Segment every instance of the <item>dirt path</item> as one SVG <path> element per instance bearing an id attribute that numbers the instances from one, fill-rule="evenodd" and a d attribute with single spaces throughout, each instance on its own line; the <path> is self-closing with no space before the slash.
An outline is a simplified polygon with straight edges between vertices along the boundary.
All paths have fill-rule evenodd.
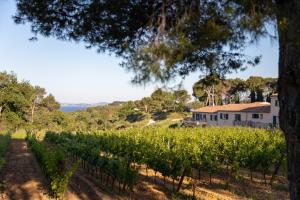
<path id="1" fill-rule="evenodd" d="M 4 169 L 4 174 L 5 192 L 2 199 L 7 200 L 5 199 L 15 200 L 19 199 L 26 200 L 34 200 L 32 199 L 41 200 L 48 200 L 46 185 L 41 171 L 34 156 L 28 148 L 26 142 L 23 140 L 12 140 L 11 144 Z"/>
<path id="2" fill-rule="evenodd" d="M 77 170 L 77 171 L 71 178 L 69 184 L 68 191 L 66 195 L 66 200 L 115 200 L 119 199 L 117 196 L 104 191 L 92 182 L 86 178 L 84 172 L 83 174 L 81 170 Z"/>
<path id="3" fill-rule="evenodd" d="M 51 199 L 48 194 L 48 190 L 47 183 L 37 162 L 33 154 L 28 147 L 26 142 L 23 140 L 12 140 L 8 153 L 5 166 L 3 170 L 3 182 L 5 186 L 4 193 L 0 194 L 0 200 L 47 200 Z M 70 181 L 69 186 L 64 199 L 67 200 L 104 200 L 117 199 L 112 194 L 106 194 L 89 181 L 82 176 L 80 172 L 76 172 Z"/>

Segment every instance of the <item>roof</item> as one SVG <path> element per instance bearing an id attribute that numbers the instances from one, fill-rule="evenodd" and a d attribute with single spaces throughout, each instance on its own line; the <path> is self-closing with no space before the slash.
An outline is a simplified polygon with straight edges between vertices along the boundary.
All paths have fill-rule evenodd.
<path id="1" fill-rule="evenodd" d="M 235 104 L 230 104 L 219 106 L 208 106 L 193 110 L 193 112 L 197 112 L 212 113 L 220 111 L 229 112 L 246 112 L 265 113 L 269 113 L 271 109 L 271 104 L 267 102 L 257 102 L 253 103 L 249 103 Z"/>

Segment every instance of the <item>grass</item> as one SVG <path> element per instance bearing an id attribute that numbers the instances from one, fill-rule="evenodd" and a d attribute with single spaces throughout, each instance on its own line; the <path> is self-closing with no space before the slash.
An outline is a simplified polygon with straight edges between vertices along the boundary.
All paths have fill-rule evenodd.
<path id="1" fill-rule="evenodd" d="M 11 138 L 13 139 L 22 140 L 26 138 L 27 134 L 25 130 L 24 129 L 20 129 L 15 132 L 11 134 Z M 35 133 L 35 134 L 38 139 L 43 139 L 46 132 L 46 130 L 41 130 Z"/>
<path id="2" fill-rule="evenodd" d="M 14 139 L 20 139 L 18 140 L 25 139 L 26 138 L 26 134 L 25 130 L 20 130 L 16 132 L 11 135 L 11 138 Z"/>
<path id="3" fill-rule="evenodd" d="M 186 117 L 191 117 L 190 114 L 179 112 L 175 112 L 171 113 L 166 113 L 166 118 L 159 120 L 155 120 L 155 123 L 150 126 L 156 127 L 160 127 L 167 128 L 171 125 L 173 124 L 180 123 L 180 120 L 184 119 Z M 153 116 L 152 115 L 147 113 L 142 113 L 144 114 L 144 118 L 142 120 L 131 123 L 127 121 L 122 121 L 116 122 L 115 126 L 118 127 L 122 125 L 124 125 L 127 127 L 138 128 L 147 126 L 150 124 L 148 124 L 150 120 L 154 120 Z"/>

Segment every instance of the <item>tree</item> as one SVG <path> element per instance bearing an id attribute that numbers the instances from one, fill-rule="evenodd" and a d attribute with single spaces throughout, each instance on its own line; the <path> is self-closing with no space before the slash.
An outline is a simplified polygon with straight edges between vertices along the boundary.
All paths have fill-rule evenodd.
<path id="1" fill-rule="evenodd" d="M 45 89 L 38 86 L 32 86 L 29 82 L 23 81 L 19 81 L 14 73 L 9 74 L 5 72 L 0 72 L 0 122 L 1 128 L 6 129 L 10 129 L 15 130 L 21 127 L 26 127 L 26 129 L 41 129 L 46 127 L 51 130 L 52 119 L 49 115 L 53 115 L 53 111 L 59 109 L 59 103 L 55 100 L 54 96 L 50 95 L 45 97 Z M 57 112 L 56 115 L 60 115 Z"/>
<path id="2" fill-rule="evenodd" d="M 28 115 L 30 108 L 31 103 L 30 99 L 34 90 L 34 88 L 27 82 L 18 82 L 15 74 L 9 74 L 5 72 L 0 72 L 0 100 L 0 106 L 2 121 L 10 122 L 13 127 L 15 121 L 17 125 L 21 121 L 25 122 L 28 121 Z M 15 118 L 17 120 L 11 120 Z"/>
<path id="3" fill-rule="evenodd" d="M 226 82 L 228 82 L 230 86 L 230 88 L 228 92 L 230 96 L 230 99 L 234 99 L 232 100 L 236 103 L 240 103 L 241 99 L 241 93 L 246 91 L 246 82 L 244 80 L 237 78 L 235 79 L 230 79 Z"/>
<path id="4" fill-rule="evenodd" d="M 250 90 L 250 94 L 251 102 L 263 101 L 263 92 L 265 84 L 264 79 L 261 77 L 256 76 L 252 76 L 247 79 L 246 84 L 247 88 Z"/>
<path id="5" fill-rule="evenodd" d="M 139 103 L 141 108 L 144 112 L 149 113 L 149 111 L 152 99 L 149 97 L 145 97 L 143 98 L 139 101 Z"/>
<path id="6" fill-rule="evenodd" d="M 6 89 L 12 86 L 12 85 L 17 83 L 17 80 L 15 75 L 13 74 L 9 74 L 5 72 L 1 72 L 0 75 L 0 117 L 4 111 L 4 110 L 6 106 L 7 96 L 6 96 L 8 89 Z"/>
<path id="7" fill-rule="evenodd" d="M 151 94 L 152 104 L 153 105 L 152 108 L 154 108 L 153 112 L 158 112 L 158 113 L 162 111 L 167 112 L 171 111 L 175 111 L 176 108 L 175 103 L 175 99 L 172 93 L 161 89 L 162 88 L 160 88 L 156 90 Z"/>
<path id="8" fill-rule="evenodd" d="M 187 91 L 183 89 L 178 89 L 180 90 L 175 90 L 173 93 L 175 101 L 176 107 L 175 111 L 181 111 L 181 112 L 185 110 L 187 104 L 190 99 L 190 97 Z"/>
<path id="9" fill-rule="evenodd" d="M 271 95 L 275 93 L 278 93 L 277 85 L 278 79 L 276 78 L 266 78 L 265 80 L 266 90 L 265 88 L 266 96 L 266 101 L 269 102 L 271 101 Z"/>
<path id="10" fill-rule="evenodd" d="M 37 107 L 42 103 L 45 93 L 45 89 L 43 88 L 39 88 L 41 87 L 36 86 L 33 92 L 33 94 L 31 98 L 32 103 L 31 104 L 30 111 L 31 109 L 30 114 L 30 120 L 32 124 L 34 121 L 34 115 L 36 108 Z"/>
<path id="11" fill-rule="evenodd" d="M 45 36 L 53 36 L 59 39 L 68 40 L 83 41 L 90 47 L 97 47 L 99 51 L 110 51 L 125 58 L 124 67 L 135 72 L 134 82 L 138 83 L 156 80 L 166 81 L 172 79 L 177 75 L 182 76 L 198 71 L 216 72 L 222 75 L 245 67 L 244 63 L 251 65 L 258 63 L 258 58 L 249 59 L 242 53 L 250 35 L 252 41 L 263 36 L 272 36 L 267 27 L 274 24 L 278 33 L 279 49 L 279 78 L 278 85 L 280 108 L 280 126 L 286 135 L 288 158 L 288 165 L 291 199 L 300 199 L 300 142 L 299 138 L 300 126 L 300 79 L 300 53 L 300 4 L 298 0 L 246 0 L 242 1 L 236 0 L 222 1 L 212 0 L 181 0 L 169 1 L 165 0 L 149 1 L 145 0 L 127 1 L 123 0 L 113 1 L 109 0 L 97 1 L 61 1 L 18 0 L 15 21 L 19 23 L 30 22 L 34 33 L 40 33 Z"/>
<path id="12" fill-rule="evenodd" d="M 201 101 L 205 101 L 205 105 L 209 106 L 213 106 L 218 104 L 218 100 L 222 100 L 222 90 L 223 86 L 222 82 L 217 74 L 213 74 L 206 76 L 207 77 L 201 79 L 193 85 L 193 95 Z"/>
<path id="13" fill-rule="evenodd" d="M 56 101 L 54 96 L 51 94 L 49 94 L 49 95 L 42 99 L 41 103 L 43 107 L 47 108 L 50 111 L 59 110 L 60 106 L 60 104 Z"/>
<path id="14" fill-rule="evenodd" d="M 143 120 L 144 118 L 144 116 L 142 112 L 138 109 L 135 102 L 131 101 L 130 101 L 123 105 L 122 107 L 118 112 L 118 117 L 124 120 L 131 122 L 131 123 Z"/>
<path id="15" fill-rule="evenodd" d="M 250 94 L 251 102 L 262 101 L 266 100 L 266 101 L 270 102 L 270 98 L 272 94 L 277 93 L 277 78 L 265 78 L 258 76 L 251 76 L 246 80 L 245 85 L 246 89 L 250 91 Z"/>

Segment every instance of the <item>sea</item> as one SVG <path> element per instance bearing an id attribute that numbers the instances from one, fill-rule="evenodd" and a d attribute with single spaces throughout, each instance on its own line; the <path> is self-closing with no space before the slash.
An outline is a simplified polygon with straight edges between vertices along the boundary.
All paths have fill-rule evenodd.
<path id="1" fill-rule="evenodd" d="M 61 106 L 60 109 L 62 112 L 72 112 L 76 111 L 83 110 L 87 109 L 89 106 Z"/>

